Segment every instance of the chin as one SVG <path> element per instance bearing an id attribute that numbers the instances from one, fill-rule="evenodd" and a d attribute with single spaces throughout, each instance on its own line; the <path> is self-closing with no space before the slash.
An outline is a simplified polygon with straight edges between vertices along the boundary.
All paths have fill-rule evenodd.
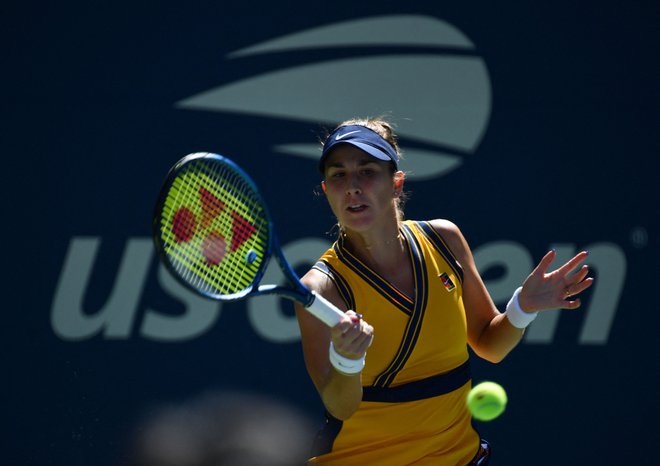
<path id="1" fill-rule="evenodd" d="M 361 233 L 369 230 L 373 227 L 373 223 L 372 219 L 362 218 L 364 219 L 357 219 L 343 219 L 341 222 L 345 229 L 352 231 L 356 233 Z"/>

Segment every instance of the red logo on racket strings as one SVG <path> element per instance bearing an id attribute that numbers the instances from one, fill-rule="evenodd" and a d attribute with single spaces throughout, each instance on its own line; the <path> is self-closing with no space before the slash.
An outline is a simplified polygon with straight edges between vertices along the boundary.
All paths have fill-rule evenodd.
<path id="1" fill-rule="evenodd" d="M 175 214 L 172 221 L 172 225 L 171 229 L 177 243 L 184 243 L 189 241 L 194 237 L 197 226 L 196 216 L 192 211 L 185 207 L 180 207 Z"/>
<path id="2" fill-rule="evenodd" d="M 226 255 L 226 242 L 224 236 L 217 232 L 210 232 L 204 239 L 202 243 L 202 253 L 209 265 L 218 265 L 223 260 Z"/>
<path id="3" fill-rule="evenodd" d="M 187 243 L 200 231 L 208 230 L 215 219 L 225 211 L 226 205 L 206 188 L 200 187 L 198 191 L 201 203 L 201 218 L 199 222 L 196 215 L 188 208 L 184 206 L 180 207 L 173 216 L 171 229 L 177 243 Z M 231 211 L 232 221 L 232 234 L 231 243 L 227 252 L 227 242 L 225 236 L 222 232 L 215 230 L 208 232 L 202 242 L 202 254 L 210 265 L 218 265 L 226 255 L 239 249 L 252 235 L 257 230 L 248 220 L 237 212 Z"/>
<path id="4" fill-rule="evenodd" d="M 221 201 L 209 191 L 203 187 L 199 187 L 200 198 L 202 205 L 202 216 L 201 225 L 202 229 L 208 228 L 211 224 L 225 209 L 225 204 Z"/>

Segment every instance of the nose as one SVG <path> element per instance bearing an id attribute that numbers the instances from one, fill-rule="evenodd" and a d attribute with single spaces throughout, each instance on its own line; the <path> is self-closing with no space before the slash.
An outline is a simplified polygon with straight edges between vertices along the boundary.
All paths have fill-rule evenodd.
<path id="1" fill-rule="evenodd" d="M 354 195 L 362 193 L 359 182 L 356 176 L 350 176 L 350 177 L 347 184 L 347 195 Z"/>

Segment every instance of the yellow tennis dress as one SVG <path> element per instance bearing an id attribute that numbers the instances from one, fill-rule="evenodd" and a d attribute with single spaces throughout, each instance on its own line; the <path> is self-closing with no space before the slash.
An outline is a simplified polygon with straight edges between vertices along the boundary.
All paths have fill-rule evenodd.
<path id="1" fill-rule="evenodd" d="M 466 319 L 462 296 L 462 269 L 442 238 L 428 222 L 404 221 L 400 230 L 406 241 L 414 273 L 415 297 L 411 299 L 392 286 L 345 249 L 341 238 L 320 259 L 314 267 L 332 279 L 349 309 L 357 310 L 374 327 L 376 338 L 367 353 L 366 364 L 362 374 L 364 396 L 359 408 L 348 420 L 341 421 L 326 413 L 326 424 L 317 438 L 309 464 L 343 465 L 467 465 L 479 451 L 480 440 L 464 402 L 471 385 L 468 361 Z"/>

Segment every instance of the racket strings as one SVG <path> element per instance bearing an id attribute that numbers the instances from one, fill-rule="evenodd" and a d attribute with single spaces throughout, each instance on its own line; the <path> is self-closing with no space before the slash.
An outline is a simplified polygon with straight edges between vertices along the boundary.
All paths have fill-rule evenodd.
<path id="1" fill-rule="evenodd" d="M 215 295 L 230 295 L 249 290 L 259 272 L 268 248 L 270 231 L 266 213 L 257 192 L 241 173 L 219 160 L 200 159 L 190 163 L 176 175 L 167 194 L 162 213 L 160 229 L 166 255 L 177 274 L 197 289 Z"/>

